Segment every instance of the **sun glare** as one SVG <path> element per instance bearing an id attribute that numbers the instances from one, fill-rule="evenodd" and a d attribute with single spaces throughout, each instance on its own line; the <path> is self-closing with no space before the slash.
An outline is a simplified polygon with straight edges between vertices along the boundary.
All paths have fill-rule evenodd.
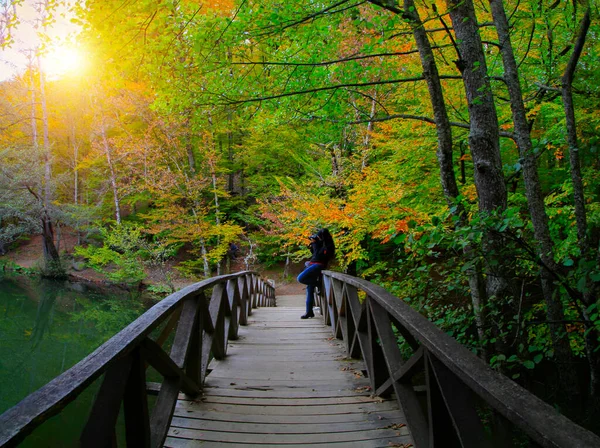
<path id="1" fill-rule="evenodd" d="M 43 69 L 49 77 L 59 77 L 67 75 L 80 73 L 85 67 L 85 59 L 82 55 L 80 50 L 72 47 L 61 46 L 52 48 L 43 58 Z"/>

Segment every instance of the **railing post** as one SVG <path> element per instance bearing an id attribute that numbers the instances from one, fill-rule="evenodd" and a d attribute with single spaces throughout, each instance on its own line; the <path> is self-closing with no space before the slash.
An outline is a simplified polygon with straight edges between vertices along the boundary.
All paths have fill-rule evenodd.
<path id="1" fill-rule="evenodd" d="M 343 283 L 336 279 L 332 279 L 331 286 L 332 293 L 328 301 L 329 305 L 328 307 L 329 311 L 332 330 L 335 337 L 339 339 L 343 339 L 343 335 L 342 330 L 340 327 L 340 318 L 339 313 L 342 307 L 343 301 Z"/>
<path id="2" fill-rule="evenodd" d="M 257 288 L 259 295 L 259 306 L 263 307 L 266 306 L 265 299 L 264 288 L 265 290 L 264 282 L 257 277 Z"/>
<path id="3" fill-rule="evenodd" d="M 229 305 L 230 311 L 230 321 L 228 334 L 228 338 L 232 340 L 236 340 L 238 338 L 238 334 L 240 317 L 240 301 L 238 285 L 237 279 L 231 279 L 227 281 L 227 298 Z"/>
<path id="4" fill-rule="evenodd" d="M 467 448 L 491 448 L 490 442 L 485 436 L 485 431 L 477 412 L 477 404 L 471 391 L 447 367 L 428 352 L 426 352 L 426 373 L 428 385 L 428 395 L 435 397 L 429 399 L 437 401 L 435 418 L 430 417 L 431 432 L 435 444 L 435 435 L 438 435 L 437 440 L 443 440 L 444 446 L 452 446 L 448 433 L 456 433 L 456 439 L 455 446 Z"/>
<path id="5" fill-rule="evenodd" d="M 240 309 L 241 309 L 239 321 L 240 325 L 244 326 L 248 324 L 249 306 L 248 308 L 249 300 L 247 284 L 247 276 L 241 276 L 237 278 L 238 289 L 240 296 Z"/>
<path id="6" fill-rule="evenodd" d="M 207 313 L 206 298 L 204 292 L 202 292 L 198 295 L 197 302 L 197 309 L 195 322 L 190 339 L 188 353 L 188 358 L 186 362 L 186 374 L 201 387 L 202 387 L 204 380 L 204 370 L 202 354 L 203 352 L 202 342 L 203 344 L 204 322 Z"/>
<path id="7" fill-rule="evenodd" d="M 226 344 L 227 333 L 226 329 L 225 308 L 223 305 L 225 305 L 226 299 L 225 289 L 221 283 L 213 287 L 213 292 L 211 297 L 211 301 L 209 306 L 211 319 L 214 326 L 214 330 L 212 342 L 212 350 L 213 354 L 216 359 L 224 359 L 226 352 Z"/>
<path id="8" fill-rule="evenodd" d="M 258 307 L 257 298 L 256 283 L 256 279 L 254 274 L 250 274 L 250 289 L 251 305 L 251 309 L 254 309 Z"/>
<path id="9" fill-rule="evenodd" d="M 126 433 L 126 438 L 127 446 L 145 448 L 149 448 L 151 443 L 150 430 L 150 422 L 146 386 L 146 369 L 144 361 L 141 354 L 140 349 L 136 349 L 131 355 L 132 361 L 130 372 L 125 391 L 123 403 Z"/>
<path id="10" fill-rule="evenodd" d="M 369 297 L 367 297 L 367 308 L 369 319 L 369 338 L 377 347 L 373 352 L 374 383 L 379 383 L 374 391 L 378 395 L 386 395 L 393 390 L 396 394 L 399 405 L 405 409 L 406 416 L 417 447 L 422 447 L 432 446 L 432 439 L 427 428 L 427 424 L 409 376 L 396 380 L 393 375 L 402 368 L 405 363 L 400 352 L 396 337 L 393 331 L 389 314 L 379 303 Z M 378 339 L 379 343 L 375 342 L 374 338 Z"/>
<path id="11" fill-rule="evenodd" d="M 114 446 L 115 436 L 115 427 L 121 404 L 132 364 L 132 357 L 128 356 L 117 361 L 107 370 L 95 400 L 86 425 L 83 430 L 81 435 L 80 442 L 82 447 L 99 448 L 106 448 Z"/>
<path id="12" fill-rule="evenodd" d="M 331 284 L 332 284 L 333 279 L 324 275 L 323 278 L 323 284 L 324 290 L 321 294 L 321 301 L 320 305 L 321 313 L 324 318 L 324 325 L 331 325 L 331 318 L 329 309 L 329 305 L 330 297 L 333 293 Z"/>

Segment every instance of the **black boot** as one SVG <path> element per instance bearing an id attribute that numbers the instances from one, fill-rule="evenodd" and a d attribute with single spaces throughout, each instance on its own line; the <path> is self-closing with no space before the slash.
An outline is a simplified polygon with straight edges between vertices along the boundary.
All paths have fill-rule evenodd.
<path id="1" fill-rule="evenodd" d="M 302 319 L 314 318 L 314 313 L 312 312 L 308 313 L 305 313 L 307 314 L 301 316 L 301 320 Z"/>

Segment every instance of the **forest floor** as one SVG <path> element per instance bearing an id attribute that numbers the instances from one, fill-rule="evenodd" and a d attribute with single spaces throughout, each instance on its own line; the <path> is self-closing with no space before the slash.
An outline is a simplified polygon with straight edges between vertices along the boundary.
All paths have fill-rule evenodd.
<path id="1" fill-rule="evenodd" d="M 72 258 L 74 248 L 77 244 L 77 236 L 74 232 L 63 231 L 59 243 L 59 252 L 64 255 L 69 261 L 67 268 L 68 275 L 73 279 L 80 280 L 100 285 L 110 284 L 106 276 L 88 267 L 84 267 L 82 262 Z M 10 250 L 1 257 L 23 268 L 34 269 L 42 263 L 42 239 L 40 235 L 35 235 L 23 241 L 16 247 Z M 292 264 L 288 277 L 283 277 L 283 266 L 277 266 L 267 269 L 255 265 L 252 269 L 261 273 L 264 278 L 275 280 L 276 295 L 284 295 L 303 294 L 304 286 L 297 283 L 295 278 L 302 269 L 302 264 Z M 196 281 L 183 276 L 174 268 L 180 259 L 167 261 L 166 269 L 172 274 L 171 281 L 177 290 Z M 164 283 L 164 274 L 158 268 L 146 268 L 147 278 L 142 282 L 146 285 Z M 238 257 L 236 260 L 232 260 L 230 268 L 231 272 L 237 272 L 245 269 L 242 257 Z"/>

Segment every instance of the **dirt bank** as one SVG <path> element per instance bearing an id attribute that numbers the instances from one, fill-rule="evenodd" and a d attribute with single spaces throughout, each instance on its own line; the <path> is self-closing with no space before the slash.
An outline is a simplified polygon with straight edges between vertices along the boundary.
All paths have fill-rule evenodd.
<path id="1" fill-rule="evenodd" d="M 34 268 L 41 265 L 43 258 L 41 235 L 35 235 L 24 241 L 4 255 L 0 259 L 9 260 L 19 266 L 26 268 Z M 295 278 L 302 269 L 302 264 L 293 264 L 290 269 L 290 275 L 285 278 L 283 276 L 283 266 L 264 270 L 259 265 L 251 268 L 261 273 L 264 278 L 275 280 L 276 294 L 283 295 L 304 294 L 304 287 L 296 282 Z M 68 275 L 74 280 L 85 281 L 100 285 L 111 284 L 106 277 L 90 268 L 84 268 L 81 262 L 74 263 L 71 260 L 67 266 Z M 70 260 L 77 243 L 77 234 L 64 229 L 61 233 L 58 251 Z M 174 268 L 179 260 L 172 260 L 167 263 L 167 269 L 171 273 L 174 286 L 178 289 L 195 282 L 196 280 L 184 277 Z M 144 280 L 144 284 L 149 285 L 163 283 L 164 279 L 163 274 L 157 269 L 147 269 L 148 277 Z M 244 261 L 240 258 L 232 263 L 231 271 L 236 272 L 244 269 Z"/>

